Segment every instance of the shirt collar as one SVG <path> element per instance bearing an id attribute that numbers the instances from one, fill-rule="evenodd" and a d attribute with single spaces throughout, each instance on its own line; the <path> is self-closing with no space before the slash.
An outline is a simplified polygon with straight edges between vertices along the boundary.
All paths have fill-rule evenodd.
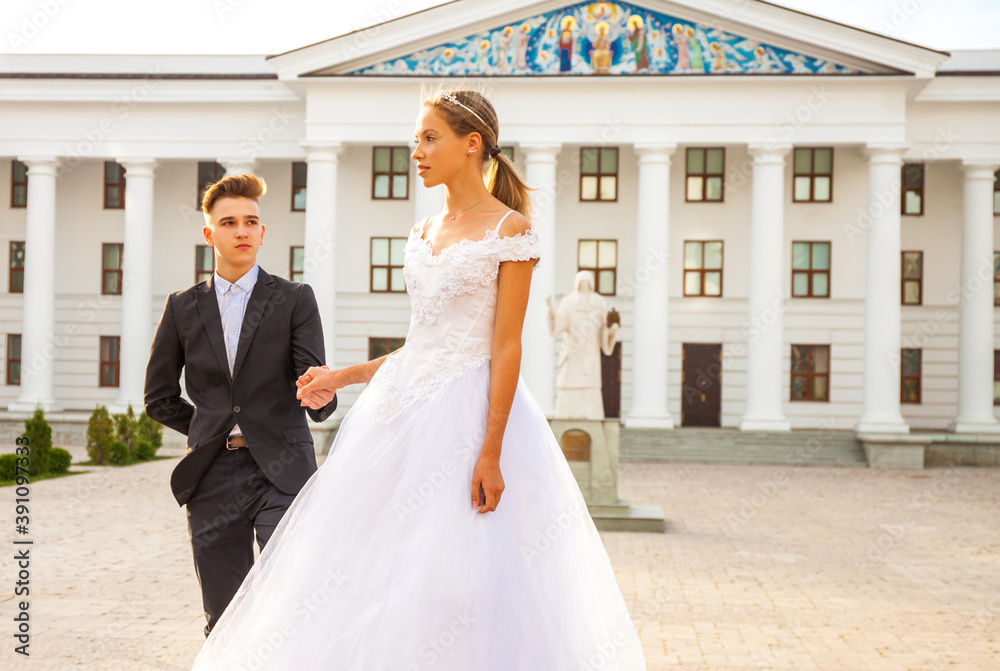
<path id="1" fill-rule="evenodd" d="M 235 282 L 242 289 L 249 295 L 253 288 L 258 277 L 259 265 L 255 263 L 253 267 Z M 221 294 L 225 294 L 229 289 L 232 283 L 220 276 L 216 270 L 214 273 L 214 280 L 217 291 Z"/>

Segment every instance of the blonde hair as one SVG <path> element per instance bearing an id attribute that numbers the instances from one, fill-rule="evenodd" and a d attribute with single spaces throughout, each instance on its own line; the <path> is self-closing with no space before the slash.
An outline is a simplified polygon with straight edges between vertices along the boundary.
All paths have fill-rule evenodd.
<path id="1" fill-rule="evenodd" d="M 499 151 L 498 137 L 499 133 L 499 121 L 494 107 L 483 93 L 469 89 L 454 90 L 440 90 L 432 94 L 425 94 L 422 103 L 423 107 L 430 107 L 440 112 L 453 132 L 463 137 L 475 131 L 481 135 L 483 142 L 483 166 L 486 171 L 485 180 L 487 188 L 492 195 L 506 205 L 530 219 L 531 201 L 529 194 L 531 190 L 520 176 L 510 159 Z"/>
<path id="2" fill-rule="evenodd" d="M 249 198 L 259 203 L 259 199 L 266 194 L 266 182 L 261 178 L 252 174 L 227 175 L 209 187 L 206 191 L 202 199 L 201 209 L 208 219 L 212 208 L 217 201 L 222 198 L 241 197 Z"/>

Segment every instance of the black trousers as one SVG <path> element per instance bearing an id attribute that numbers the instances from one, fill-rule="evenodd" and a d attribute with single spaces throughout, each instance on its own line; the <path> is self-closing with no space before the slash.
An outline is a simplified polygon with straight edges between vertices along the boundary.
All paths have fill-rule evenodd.
<path id="1" fill-rule="evenodd" d="M 260 550 L 264 549 L 275 528 L 295 497 L 280 491 L 267 479 L 246 447 L 230 450 L 223 447 L 203 477 L 186 505 L 188 525 L 196 572 L 202 592 L 204 609 L 207 622 L 204 632 L 207 637 L 234 596 L 252 566 L 254 559 L 253 546 L 254 532 Z"/>

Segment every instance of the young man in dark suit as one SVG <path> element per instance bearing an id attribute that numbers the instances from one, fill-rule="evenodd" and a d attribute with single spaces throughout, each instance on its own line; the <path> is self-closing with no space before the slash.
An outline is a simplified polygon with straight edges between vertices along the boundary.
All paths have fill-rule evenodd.
<path id="1" fill-rule="evenodd" d="M 152 344 L 145 377 L 144 410 L 152 418 L 187 436 L 187 451 L 173 471 L 170 484 L 178 504 L 186 505 L 196 573 L 203 593 L 207 637 L 253 565 L 253 534 L 262 550 L 297 493 L 317 468 L 314 446 L 304 411 L 318 423 L 328 418 L 337 407 L 337 397 L 330 393 L 312 397 L 306 409 L 296 397 L 296 379 L 309 368 L 325 362 L 322 326 L 312 287 L 267 274 L 255 260 L 266 229 L 260 220 L 259 201 L 267 189 L 263 180 L 251 174 L 226 176 L 207 190 L 201 206 L 207 221 L 202 231 L 207 245 L 214 248 L 217 269 L 210 279 L 168 296 Z M 181 397 L 179 378 L 184 369 L 185 389 L 193 404 Z"/>

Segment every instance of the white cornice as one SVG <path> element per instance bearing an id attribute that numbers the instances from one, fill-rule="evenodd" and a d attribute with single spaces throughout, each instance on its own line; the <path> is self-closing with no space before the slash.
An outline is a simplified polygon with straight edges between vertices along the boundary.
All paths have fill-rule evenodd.
<path id="1" fill-rule="evenodd" d="M 271 103 L 300 101 L 300 97 L 283 82 L 273 80 L 181 80 L 148 78 L 107 80 L 46 78 L 42 79 L 5 79 L 0 87 L 0 101 L 37 102 L 127 102 L 131 100 L 163 103 L 168 102 L 199 103 L 238 102 Z"/>
<path id="2" fill-rule="evenodd" d="M 915 102 L 1000 102 L 1000 76 L 942 76 L 929 83 L 915 98 Z"/>
<path id="3" fill-rule="evenodd" d="M 871 71 L 912 73 L 919 78 L 933 78 L 937 68 L 949 58 L 948 54 L 757 0 L 639 0 L 636 4 L 693 21 L 715 25 L 735 33 Z M 281 79 L 294 79 L 317 72 L 340 74 L 503 24 L 576 3 L 550 0 L 512 0 L 501 3 L 490 0 L 462 0 L 448 3 L 353 33 L 268 58 Z"/>

